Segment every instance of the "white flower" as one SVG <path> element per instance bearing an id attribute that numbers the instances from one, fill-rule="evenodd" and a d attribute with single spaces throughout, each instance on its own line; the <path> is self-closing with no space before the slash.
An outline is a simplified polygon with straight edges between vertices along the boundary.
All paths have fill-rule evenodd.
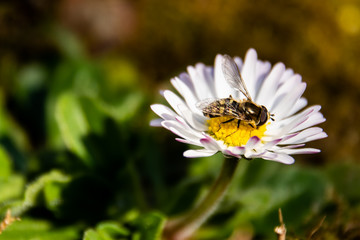
<path id="1" fill-rule="evenodd" d="M 169 90 L 162 91 L 163 95 L 172 108 L 159 104 L 155 104 L 150 107 L 161 119 L 152 120 L 151 126 L 162 126 L 179 136 L 176 140 L 181 142 L 198 146 L 200 148 L 183 152 L 185 157 L 201 157 L 210 156 L 220 151 L 226 156 L 232 156 L 238 158 L 261 158 L 280 162 L 291 165 L 295 159 L 289 155 L 296 154 L 302 154 L 317 153 L 321 151 L 313 148 L 303 148 L 306 142 L 327 137 L 326 133 L 320 128 L 314 126 L 326 120 L 319 111 L 321 107 L 317 105 L 302 110 L 307 104 L 307 100 L 302 95 L 306 87 L 299 74 L 295 74 L 292 69 L 287 69 L 283 63 L 278 63 L 273 66 L 269 63 L 257 59 L 257 53 L 253 48 L 247 52 L 244 62 L 239 58 L 234 59 L 240 71 L 253 102 L 259 105 L 264 105 L 270 113 L 274 115 L 274 121 L 270 120 L 265 124 L 257 129 L 247 125 L 238 126 L 237 121 L 227 123 L 223 120 L 216 120 L 216 118 L 206 118 L 201 110 L 197 107 L 199 102 L 209 99 L 220 99 L 231 96 L 240 101 L 245 98 L 240 92 L 232 88 L 225 79 L 222 67 L 223 55 L 217 55 L 214 68 L 201 63 L 187 67 L 187 73 L 183 73 L 171 80 L 172 84 L 181 96 L 181 97 Z M 231 134 L 221 135 L 221 131 L 226 131 Z"/>

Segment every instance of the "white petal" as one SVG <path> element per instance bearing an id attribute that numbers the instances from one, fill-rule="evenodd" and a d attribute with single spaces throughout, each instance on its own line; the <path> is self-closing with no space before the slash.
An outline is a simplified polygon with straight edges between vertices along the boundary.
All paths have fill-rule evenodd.
<path id="1" fill-rule="evenodd" d="M 234 94 L 235 92 L 229 85 L 225 79 L 222 69 L 222 58 L 224 58 L 220 55 L 217 55 L 215 61 L 215 66 L 214 70 L 215 76 L 214 82 L 216 99 L 217 98 L 224 98 L 229 97 L 230 94 Z"/>
<path id="2" fill-rule="evenodd" d="M 157 127 L 161 127 L 162 125 L 161 124 L 163 120 L 164 119 L 154 119 L 150 121 L 150 126 Z"/>
<path id="3" fill-rule="evenodd" d="M 295 162 L 294 158 L 286 154 L 278 153 L 266 152 L 268 153 L 263 154 L 262 157 L 263 159 L 268 160 L 280 162 L 286 164 L 293 164 Z"/>
<path id="4" fill-rule="evenodd" d="M 304 91 L 305 91 L 306 85 L 303 81 L 298 87 L 288 92 L 281 102 L 276 106 L 274 108 L 272 112 L 273 113 L 274 113 L 277 119 L 282 119 L 288 117 L 290 111 L 294 105 L 300 98 Z"/>
<path id="5" fill-rule="evenodd" d="M 310 117 L 307 116 L 300 116 L 298 117 L 292 121 L 286 124 L 276 124 L 276 123 L 268 125 L 268 128 L 265 135 L 270 136 L 273 138 L 278 138 L 283 136 L 289 133 L 291 130 L 292 129 L 304 122 Z"/>
<path id="6" fill-rule="evenodd" d="M 277 144 L 280 144 L 293 137 L 298 135 L 300 133 L 298 132 L 296 133 L 292 133 L 281 137 L 280 139 L 281 139 L 280 143 Z"/>
<path id="7" fill-rule="evenodd" d="M 245 151 L 244 156 L 247 158 L 252 158 L 256 157 L 263 152 L 259 148 L 260 143 L 261 145 L 261 139 L 256 136 L 254 136 L 250 138 L 245 146 Z"/>
<path id="8" fill-rule="evenodd" d="M 280 84 L 281 85 L 294 75 L 294 73 L 293 69 L 289 68 L 287 68 L 281 78 L 279 82 Z"/>
<path id="9" fill-rule="evenodd" d="M 242 159 L 242 156 L 234 153 L 231 151 L 227 149 L 223 150 L 222 153 L 226 156 L 228 156 L 240 159 L 241 157 Z"/>
<path id="10" fill-rule="evenodd" d="M 277 63 L 273 68 L 270 73 L 266 78 L 260 89 L 259 93 L 256 99 L 256 103 L 260 104 L 261 105 L 270 105 L 271 107 L 273 100 L 274 102 L 274 97 L 277 89 L 279 85 L 279 81 L 281 77 L 285 70 L 285 67 L 283 63 Z"/>
<path id="11" fill-rule="evenodd" d="M 309 118 L 311 114 L 320 110 L 321 106 L 312 106 L 297 114 L 292 116 L 292 117 L 278 121 L 277 118 L 274 123 L 268 125 L 267 129 L 266 134 L 275 137 L 277 137 L 288 134 L 290 131 L 304 122 Z"/>
<path id="12" fill-rule="evenodd" d="M 230 94 L 236 99 L 241 99 L 245 96 L 241 96 L 243 95 L 238 91 L 236 89 L 232 89 L 233 92 Z M 242 65 L 243 67 L 243 63 L 241 59 L 242 58 L 237 57 L 235 57 L 233 58 L 238 67 L 238 68 L 241 73 Z"/>
<path id="13" fill-rule="evenodd" d="M 242 69 L 243 63 L 242 59 L 238 57 L 234 57 L 234 60 L 237 65 L 239 69 Z"/>
<path id="14" fill-rule="evenodd" d="M 208 83 L 211 95 L 210 97 L 215 97 L 215 93 L 214 80 L 215 79 L 214 72 L 214 67 L 204 66 L 201 73 Z"/>
<path id="15" fill-rule="evenodd" d="M 297 154 L 313 154 L 321 152 L 319 149 L 311 148 L 301 148 L 297 149 L 283 149 L 277 150 L 277 152 L 287 154 L 292 154 L 290 155 Z"/>
<path id="16" fill-rule="evenodd" d="M 206 118 L 202 115 L 197 114 L 192 112 L 187 106 L 181 105 L 177 107 L 180 109 L 178 110 L 182 113 L 181 114 L 188 124 L 193 128 L 199 131 L 206 131 L 208 127 L 206 125 Z"/>
<path id="17" fill-rule="evenodd" d="M 319 124 L 325 121 L 325 119 L 321 113 L 320 112 L 316 112 L 312 114 L 311 114 L 308 119 L 296 127 L 291 130 L 290 132 L 296 132 L 300 130 L 305 129 L 312 126 Z"/>
<path id="18" fill-rule="evenodd" d="M 250 95 L 253 96 L 255 95 L 256 72 L 257 58 L 257 54 L 255 50 L 251 48 L 247 52 L 244 61 L 243 67 L 241 68 L 241 72 L 242 78 L 243 78 Z"/>
<path id="19" fill-rule="evenodd" d="M 259 137 L 255 136 L 254 136 L 250 138 L 247 143 L 245 147 L 245 148 L 249 148 L 249 149 L 253 148 L 261 141 Z"/>
<path id="20" fill-rule="evenodd" d="M 254 93 L 252 92 L 250 92 L 251 96 L 253 99 L 257 99 L 260 89 L 264 81 L 271 69 L 271 64 L 268 62 L 257 61 L 256 70 L 256 81 L 252 84 L 249 86 L 254 85 Z M 267 104 L 266 106 L 268 106 Z"/>
<path id="21" fill-rule="evenodd" d="M 309 137 L 316 136 L 319 134 L 323 133 L 323 129 L 322 129 L 318 127 L 313 127 L 304 130 L 298 134 L 286 140 L 281 142 L 281 144 L 295 144 L 304 143 Z"/>
<path id="22" fill-rule="evenodd" d="M 321 107 L 322 106 L 317 105 L 313 106 L 312 106 L 305 109 L 303 111 L 285 119 L 281 119 L 280 121 L 277 120 L 275 121 L 283 125 L 287 125 L 292 122 L 296 120 L 297 119 L 308 117 L 309 117 L 313 114 L 320 111 Z"/>
<path id="23" fill-rule="evenodd" d="M 281 104 L 285 97 L 288 95 L 289 91 L 291 91 L 301 85 L 301 76 L 299 75 L 294 75 L 289 78 L 277 89 L 276 94 L 274 94 L 274 98 L 272 103 L 270 103 L 266 104 L 266 105 L 271 113 L 275 112 L 278 105 Z"/>
<path id="24" fill-rule="evenodd" d="M 245 152 L 245 148 L 243 147 L 230 147 L 227 149 L 223 150 L 223 154 L 237 158 L 242 158 L 242 154 L 243 156 Z"/>
<path id="25" fill-rule="evenodd" d="M 183 77 L 179 78 L 176 77 L 170 80 L 172 84 L 185 100 L 190 109 L 195 112 L 198 111 L 200 111 L 196 108 L 196 104 L 199 100 L 195 94 L 193 87 L 188 75 L 185 73 L 179 75 Z"/>
<path id="26" fill-rule="evenodd" d="M 176 141 L 187 144 L 198 146 L 202 146 L 202 144 L 198 141 L 193 141 L 189 139 L 177 138 L 175 138 Z"/>
<path id="27" fill-rule="evenodd" d="M 169 90 L 165 90 L 163 94 L 164 96 L 167 101 L 176 112 L 177 114 L 181 116 L 181 112 L 179 108 L 180 105 L 186 106 L 186 103 L 184 101 L 171 91 Z"/>
<path id="28" fill-rule="evenodd" d="M 221 150 L 221 149 L 216 141 L 212 138 L 208 136 L 205 138 L 200 139 L 200 143 L 208 150 L 212 150 L 217 151 Z"/>
<path id="29" fill-rule="evenodd" d="M 310 136 L 296 142 L 295 141 L 295 145 L 297 143 L 304 143 L 312 141 L 317 140 L 324 138 L 328 137 L 326 136 L 328 135 L 324 132 L 321 132 L 315 135 Z"/>
<path id="30" fill-rule="evenodd" d="M 294 114 L 301 110 L 302 109 L 306 106 L 308 102 L 307 99 L 306 99 L 303 97 L 301 97 L 294 105 L 292 109 L 289 112 L 289 116 Z"/>
<path id="31" fill-rule="evenodd" d="M 189 66 L 187 69 L 193 84 L 198 99 L 204 99 L 208 98 L 213 97 L 214 94 L 212 92 L 213 88 L 209 87 L 213 85 L 213 79 L 206 75 L 206 68 L 204 64 L 203 64 L 198 63 L 195 67 Z"/>
<path id="32" fill-rule="evenodd" d="M 235 154 L 239 155 L 243 155 L 245 152 L 245 147 L 240 147 L 236 146 L 238 147 L 233 147 L 227 148 Z"/>
<path id="33" fill-rule="evenodd" d="M 302 83 L 302 79 L 301 75 L 297 74 L 293 74 L 285 80 L 283 82 L 279 87 L 277 92 L 275 93 L 278 95 L 285 93 L 287 93 L 293 89 L 297 87 Z"/>
<path id="34" fill-rule="evenodd" d="M 290 149 L 299 148 L 305 146 L 305 144 L 303 143 L 301 144 L 295 144 L 283 146 L 281 146 L 281 149 Z M 278 149 L 280 149 L 279 147 Z"/>
<path id="35" fill-rule="evenodd" d="M 265 149 L 269 149 L 273 147 L 274 146 L 275 146 L 282 141 L 281 137 L 280 139 L 276 139 L 268 142 L 264 144 L 263 148 Z"/>
<path id="36" fill-rule="evenodd" d="M 177 114 L 168 107 L 161 104 L 154 104 L 150 106 L 153 111 L 160 117 L 166 120 L 174 120 L 177 115 Z"/>
<path id="37" fill-rule="evenodd" d="M 192 130 L 189 128 L 187 128 L 180 123 L 175 121 L 166 120 L 161 123 L 163 127 L 164 127 L 171 131 L 175 134 L 181 137 L 181 138 L 188 139 L 192 141 L 199 142 L 199 141 L 202 136 L 199 132 L 196 132 Z"/>
<path id="38" fill-rule="evenodd" d="M 215 154 L 217 151 L 208 150 L 204 149 L 200 149 L 198 150 L 189 150 L 185 151 L 183 155 L 184 155 L 184 157 L 192 158 L 205 157 L 211 156 Z"/>

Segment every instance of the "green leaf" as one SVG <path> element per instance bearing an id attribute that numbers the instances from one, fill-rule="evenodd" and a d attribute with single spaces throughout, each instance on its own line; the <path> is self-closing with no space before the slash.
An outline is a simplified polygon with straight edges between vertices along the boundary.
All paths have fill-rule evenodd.
<path id="1" fill-rule="evenodd" d="M 64 188 L 66 186 L 68 181 L 64 182 L 55 182 L 51 181 L 46 183 L 45 182 L 44 191 L 44 195 L 46 203 L 46 205 L 49 209 L 54 210 L 61 204 L 62 200 L 62 195 L 61 195 Z"/>
<path id="2" fill-rule="evenodd" d="M 352 204 L 358 204 L 360 200 L 360 192 L 358 189 L 356 184 L 360 182 L 360 166 L 353 163 L 343 163 L 337 164 L 330 165 L 326 171 L 329 178 L 333 185 L 335 189 L 337 194 L 344 198 Z"/>
<path id="3" fill-rule="evenodd" d="M 284 219 L 288 226 L 299 227 L 309 221 L 308 219 L 317 214 L 326 201 L 326 191 L 328 186 L 325 176 L 320 172 L 312 169 L 299 167 L 294 165 L 290 166 L 263 161 L 255 160 L 248 163 L 244 162 L 246 166 L 246 171 L 240 173 L 243 175 L 238 177 L 240 181 L 236 186 L 232 186 L 231 193 L 225 201 L 230 202 L 222 204 L 225 206 L 232 205 L 232 209 L 226 209 L 227 213 L 232 217 L 227 226 L 229 233 L 238 226 L 247 223 L 252 223 L 256 233 L 260 234 L 273 233 L 274 223 L 278 223 L 278 209 L 281 208 L 283 213 Z M 237 202 L 233 201 L 237 198 Z"/>
<path id="4" fill-rule="evenodd" d="M 17 204 L 13 209 L 14 214 L 18 215 L 32 207 L 36 205 L 36 201 L 38 196 L 47 184 L 54 183 L 66 183 L 70 181 L 70 177 L 64 174 L 57 170 L 52 170 L 52 171 L 43 175 L 33 182 L 27 186 L 25 193 L 24 199 L 21 204 Z M 54 190 L 47 190 L 50 191 L 46 194 L 45 192 L 46 199 L 51 202 L 46 203 L 52 207 L 53 202 L 59 202 L 59 196 L 57 192 L 53 195 Z"/>
<path id="5" fill-rule="evenodd" d="M 14 85 L 16 85 L 15 92 L 16 90 L 16 96 L 20 101 L 24 103 L 30 101 L 32 101 L 31 100 L 30 96 L 36 91 L 40 89 L 44 84 L 47 77 L 47 70 L 44 65 L 42 65 L 38 63 L 31 63 L 24 66 L 20 69 L 15 82 Z"/>
<path id="6" fill-rule="evenodd" d="M 261 218 L 268 213 L 269 209 L 270 209 L 274 206 L 271 203 L 272 194 L 274 194 L 270 189 L 264 188 L 254 188 L 254 189 L 247 192 L 240 200 L 243 206 L 242 210 L 238 212 L 238 217 L 240 218 L 247 219 L 246 222 L 250 219 L 259 218 Z"/>
<path id="7" fill-rule="evenodd" d="M 154 212 L 139 216 L 139 218 L 135 221 L 135 225 L 138 227 L 139 231 L 139 239 L 142 240 L 159 240 L 161 239 L 161 235 L 165 222 L 165 218 L 162 214 Z"/>
<path id="8" fill-rule="evenodd" d="M 110 221 L 106 222 L 103 222 L 99 224 L 96 228 L 97 232 L 101 235 L 104 240 L 108 240 L 117 239 L 121 237 L 125 237 L 130 235 L 130 231 L 116 222 Z"/>
<path id="9" fill-rule="evenodd" d="M 95 103 L 94 101 L 96 107 L 105 114 L 109 116 L 119 122 L 122 122 L 127 121 L 133 118 L 137 113 L 137 112 L 141 105 L 144 99 L 143 95 L 139 92 L 132 92 L 125 95 L 120 99 L 117 100 L 110 103 L 104 101 L 100 99 L 96 99 Z"/>
<path id="10" fill-rule="evenodd" d="M 5 180 L 0 180 L 0 203 L 7 201 L 13 200 L 20 197 L 23 191 L 23 190 L 25 183 L 24 177 L 19 175 L 12 175 Z"/>
<path id="11" fill-rule="evenodd" d="M 130 88 L 134 87 L 137 88 L 138 81 L 140 77 L 139 74 L 139 70 L 135 66 L 129 59 L 116 57 L 118 58 L 109 58 L 103 59 L 102 64 L 103 68 L 104 68 L 107 79 L 108 87 L 111 88 L 107 91 L 118 91 L 125 88 Z"/>
<path id="12" fill-rule="evenodd" d="M 79 99 L 81 103 L 81 106 L 87 118 L 89 127 L 91 128 L 91 132 L 99 135 L 103 134 L 105 126 L 104 125 L 104 120 L 106 119 L 106 115 L 96 106 L 98 101 L 101 101 L 97 98 L 92 98 L 84 97 Z"/>
<path id="13" fill-rule="evenodd" d="M 89 229 L 85 231 L 84 235 L 83 240 L 104 240 L 100 235 L 99 233 L 92 229 Z"/>
<path id="14" fill-rule="evenodd" d="M 64 56 L 70 59 L 76 60 L 80 60 L 84 59 L 85 54 L 84 53 L 84 47 L 81 43 L 72 32 L 65 29 L 57 25 L 53 25 L 49 30 L 51 32 L 50 36 L 52 37 L 54 41 L 57 45 Z"/>
<path id="15" fill-rule="evenodd" d="M 84 97 L 93 98 L 97 96 L 102 83 L 101 78 L 102 74 L 98 71 L 95 65 L 91 62 L 84 60 L 82 61 L 62 61 L 56 68 L 53 75 L 53 79 L 51 82 L 48 92 L 48 96 L 46 100 L 46 116 L 47 130 L 49 138 L 49 143 L 54 146 L 63 146 L 63 140 L 60 131 L 58 127 L 56 110 L 59 99 L 63 94 L 71 94 L 78 99 L 79 96 Z"/>
<path id="16" fill-rule="evenodd" d="M 165 221 L 165 217 L 159 213 L 152 212 L 138 216 L 136 219 L 128 223 L 133 226 L 134 231 L 132 232 L 118 223 L 113 221 L 108 221 L 100 223 L 95 229 L 88 229 L 84 234 L 83 240 L 115 240 L 128 239 L 131 235 L 131 239 L 148 240 L 161 240 L 161 234 Z"/>
<path id="17" fill-rule="evenodd" d="M 95 230 L 93 229 L 89 229 L 85 231 L 84 235 L 83 240 L 112 240 L 129 239 L 127 238 L 130 234 L 130 231 L 116 222 L 112 221 L 107 221 L 99 224 L 98 225 Z"/>
<path id="18" fill-rule="evenodd" d="M 9 225 L 3 232 L 0 236 L 0 239 L 13 240 L 27 240 L 31 239 L 42 240 L 73 240 L 78 239 L 78 230 L 75 228 L 54 228 L 49 222 L 41 220 L 27 219 L 21 219 L 21 221 L 16 221 Z"/>
<path id="19" fill-rule="evenodd" d="M 16 143 L 16 146 L 22 149 L 22 150 L 27 149 L 28 149 L 29 145 L 29 141 L 28 140 L 25 132 L 11 116 L 6 110 L 5 103 L 5 92 L 0 88 L 0 137 L 6 136 Z"/>
<path id="20" fill-rule="evenodd" d="M 11 161 L 5 149 L 0 145 L 0 180 L 5 179 L 6 179 L 10 176 L 11 172 Z"/>
<path id="21" fill-rule="evenodd" d="M 55 111 L 56 120 L 59 126 L 62 137 L 67 147 L 85 162 L 89 164 L 89 155 L 82 141 L 83 138 L 88 134 L 89 128 L 88 123 L 80 104 L 76 96 L 70 92 L 62 94 L 58 99 L 56 104 Z"/>

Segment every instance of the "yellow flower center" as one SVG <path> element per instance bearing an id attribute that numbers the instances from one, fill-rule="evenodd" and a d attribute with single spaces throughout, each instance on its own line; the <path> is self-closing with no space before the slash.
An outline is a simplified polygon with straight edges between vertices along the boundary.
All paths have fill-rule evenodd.
<path id="1" fill-rule="evenodd" d="M 233 117 L 225 116 L 223 117 L 211 118 L 207 120 L 208 124 L 208 133 L 213 137 L 218 140 L 222 140 L 226 145 L 231 146 L 244 146 L 248 141 L 251 137 L 256 136 L 261 139 L 263 137 L 266 130 L 267 123 L 257 128 L 250 126 L 249 123 L 242 121 L 238 127 L 238 121 L 239 120 L 235 119 L 231 121 L 228 121 L 234 118 Z"/>

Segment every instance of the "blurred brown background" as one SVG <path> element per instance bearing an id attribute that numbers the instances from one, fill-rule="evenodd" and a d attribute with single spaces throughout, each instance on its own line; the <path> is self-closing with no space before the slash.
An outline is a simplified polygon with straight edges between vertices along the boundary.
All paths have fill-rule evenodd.
<path id="1" fill-rule="evenodd" d="M 360 47 L 360 1 L 312 1 L 308 0 L 284 1 L 273 1 L 259 0 L 255 1 L 237 0 L 228 1 L 212 0 L 178 1 L 144 0 L 131 1 L 119 0 L 59 0 L 55 1 L 37 0 L 0 2 L 0 83 L 3 88 L 11 92 L 12 86 L 11 73 L 20 65 L 35 61 L 45 61 L 49 64 L 55 61 L 62 40 L 57 33 L 57 29 L 64 29 L 72 33 L 80 39 L 86 57 L 97 59 L 110 63 L 115 59 L 126 59 L 136 66 L 141 82 L 139 87 L 151 89 L 150 94 L 155 98 L 158 94 L 158 88 L 169 87 L 168 80 L 198 61 L 212 66 L 216 53 L 225 53 L 243 57 L 249 47 L 256 48 L 260 59 L 269 61 L 273 64 L 279 61 L 303 76 L 303 79 L 308 85 L 305 95 L 311 105 L 320 104 L 327 120 L 322 126 L 330 137 L 307 145 L 323 149 L 321 154 L 306 157 L 309 161 L 321 163 L 325 161 L 341 161 L 356 160 L 360 152 L 359 144 L 360 96 Z M 72 51 L 70 46 L 67 54 L 71 55 Z"/>

